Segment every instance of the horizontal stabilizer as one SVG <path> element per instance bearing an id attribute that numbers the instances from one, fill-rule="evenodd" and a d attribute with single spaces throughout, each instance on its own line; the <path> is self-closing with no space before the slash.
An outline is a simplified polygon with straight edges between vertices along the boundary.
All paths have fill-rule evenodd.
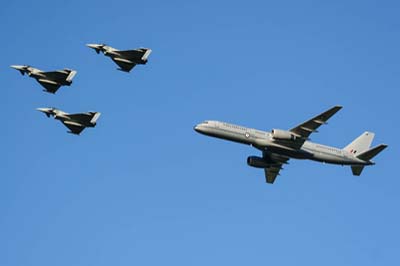
<path id="1" fill-rule="evenodd" d="M 385 144 L 381 144 L 364 152 L 358 155 L 357 158 L 362 159 L 360 160 L 368 161 L 370 160 L 386 148 L 388 146 Z"/>
<path id="2" fill-rule="evenodd" d="M 386 148 L 388 146 L 385 144 L 381 144 L 377 146 L 361 153 L 358 155 L 356 157 L 368 163 L 373 164 L 370 160 Z M 351 166 L 352 171 L 353 175 L 357 176 L 361 175 L 362 171 L 363 171 L 364 167 L 363 165 L 359 165 L 355 166 Z"/>

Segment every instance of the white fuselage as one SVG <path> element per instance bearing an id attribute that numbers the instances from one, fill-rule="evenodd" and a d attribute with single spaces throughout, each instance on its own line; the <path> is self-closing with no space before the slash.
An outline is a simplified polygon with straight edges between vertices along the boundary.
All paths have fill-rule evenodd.
<path id="1" fill-rule="evenodd" d="M 270 132 L 263 131 L 218 121 L 206 121 L 199 124 L 193 128 L 198 132 L 210 136 L 250 145 L 262 151 L 267 151 L 291 158 L 300 159 L 308 159 L 320 162 L 343 165 L 366 165 L 372 164 L 359 159 L 349 152 L 345 150 L 320 144 L 309 141 L 305 141 L 303 145 L 299 149 L 291 147 L 290 139 L 287 141 L 275 140 Z"/>

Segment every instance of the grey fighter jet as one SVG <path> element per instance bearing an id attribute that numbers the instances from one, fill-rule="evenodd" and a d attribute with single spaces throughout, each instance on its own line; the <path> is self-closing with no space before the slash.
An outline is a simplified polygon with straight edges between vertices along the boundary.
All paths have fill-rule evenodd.
<path id="1" fill-rule="evenodd" d="M 262 157 L 254 156 L 247 157 L 247 164 L 250 166 L 264 169 L 267 183 L 273 184 L 282 167 L 283 164 L 288 164 L 289 158 L 300 159 L 307 159 L 320 162 L 341 165 L 347 165 L 351 166 L 353 175 L 359 176 L 365 166 L 375 164 L 370 160 L 387 147 L 387 145 L 383 144 L 370 148 L 374 135 L 372 132 L 365 132 L 348 145 L 342 149 L 311 142 L 309 139 L 310 134 L 314 132 L 338 111 L 343 107 L 335 105 L 334 107 L 289 130 L 274 129 L 270 132 L 263 131 L 218 121 L 206 121 L 199 124 L 193 129 L 198 132 L 210 136 L 253 146 L 262 152 Z"/>
<path id="2" fill-rule="evenodd" d="M 37 108 L 38 111 L 45 113 L 47 117 L 53 116 L 56 119 L 61 121 L 66 127 L 70 129 L 69 133 L 78 135 L 87 127 L 95 127 L 97 121 L 101 114 L 102 113 L 96 112 L 90 112 L 73 114 L 69 114 L 60 110 L 53 108 Z"/>
<path id="3" fill-rule="evenodd" d="M 134 67 L 138 64 L 146 64 L 149 56 L 152 50 L 147 48 L 137 48 L 139 49 L 121 51 L 107 45 L 103 44 L 87 44 L 87 46 L 95 50 L 99 54 L 101 51 L 105 56 L 109 57 L 121 68 L 117 69 L 125 72 L 128 72 Z"/>
<path id="4" fill-rule="evenodd" d="M 30 77 L 34 78 L 46 89 L 43 91 L 50 93 L 55 94 L 58 89 L 62 86 L 67 85 L 65 86 L 70 86 L 75 75 L 76 75 L 77 71 L 69 69 L 57 70 L 55 71 L 45 72 L 36 68 L 26 65 L 11 65 L 11 67 L 18 70 L 22 75 L 26 74 Z"/>

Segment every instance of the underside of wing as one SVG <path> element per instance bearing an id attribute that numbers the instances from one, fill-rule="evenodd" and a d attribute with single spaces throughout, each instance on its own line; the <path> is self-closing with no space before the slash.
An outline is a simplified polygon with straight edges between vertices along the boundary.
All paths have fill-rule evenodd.
<path id="1" fill-rule="evenodd" d="M 70 119 L 78 122 L 83 124 L 87 124 L 91 121 L 95 114 L 95 112 L 90 112 L 88 113 L 82 113 L 72 114 L 68 114 L 68 117 L 70 117 Z"/>
<path id="2" fill-rule="evenodd" d="M 146 52 L 147 51 L 143 49 L 139 49 L 137 50 L 132 50 L 118 51 L 118 55 L 119 54 L 123 57 L 127 59 L 134 60 L 141 60 L 144 55 Z"/>
<path id="3" fill-rule="evenodd" d="M 53 93 L 53 94 L 57 92 L 56 91 L 60 88 L 60 85 L 55 83 L 42 81 L 43 80 L 38 80 L 39 84 L 40 84 L 44 87 L 46 92 Z"/>
<path id="4" fill-rule="evenodd" d="M 263 155 L 264 160 L 270 163 L 268 167 L 264 168 L 265 176 L 267 184 L 268 183 L 273 184 L 276 178 L 279 174 L 282 169 L 282 165 L 288 163 L 289 158 L 280 155 L 268 153 L 269 152 L 264 152 Z"/>
<path id="5" fill-rule="evenodd" d="M 277 176 L 278 176 L 281 169 L 281 165 L 275 165 L 277 166 L 273 166 L 264 169 L 266 181 L 268 183 L 273 184 Z"/>
<path id="6" fill-rule="evenodd" d="M 50 79 L 56 81 L 65 81 L 67 78 L 69 74 L 70 73 L 62 70 L 58 71 L 56 71 L 46 72 L 42 73 L 47 77 L 45 78 Z"/>
<path id="7" fill-rule="evenodd" d="M 127 60 L 122 59 L 122 60 L 118 58 L 112 58 L 113 61 L 119 66 L 121 71 L 128 72 L 137 64 L 126 62 Z"/>
<path id="8" fill-rule="evenodd" d="M 77 123 L 68 121 L 64 121 L 63 123 L 69 130 L 70 128 L 70 133 L 78 135 L 85 129 L 85 127 Z"/>
<path id="9" fill-rule="evenodd" d="M 289 130 L 292 132 L 302 140 L 302 143 L 309 138 L 309 137 L 313 132 L 317 132 L 317 130 L 321 125 L 326 124 L 326 123 L 329 119 L 331 117 L 343 107 L 340 106 L 334 106 L 328 110 L 299 125 Z"/>

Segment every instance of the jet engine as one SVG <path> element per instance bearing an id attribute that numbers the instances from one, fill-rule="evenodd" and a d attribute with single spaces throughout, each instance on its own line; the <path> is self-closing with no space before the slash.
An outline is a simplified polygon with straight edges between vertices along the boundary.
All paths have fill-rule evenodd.
<path id="1" fill-rule="evenodd" d="M 281 140 L 295 140 L 296 137 L 292 132 L 283 130 L 275 129 L 274 128 L 271 132 L 274 139 Z"/>
<path id="2" fill-rule="evenodd" d="M 255 156 L 249 156 L 247 159 L 247 164 L 252 167 L 259 168 L 266 168 L 271 165 L 271 163 L 267 161 L 263 158 Z"/>

